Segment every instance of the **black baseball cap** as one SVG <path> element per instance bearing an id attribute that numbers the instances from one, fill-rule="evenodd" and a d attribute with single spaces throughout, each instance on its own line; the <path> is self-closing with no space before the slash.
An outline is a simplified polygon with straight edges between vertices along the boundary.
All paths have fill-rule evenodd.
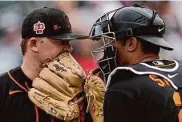
<path id="1" fill-rule="evenodd" d="M 24 21 L 22 27 L 22 38 L 39 37 L 47 37 L 58 40 L 68 40 L 83 39 L 87 38 L 87 36 L 74 33 L 72 31 L 68 16 L 62 11 L 60 9 L 44 7 L 44 8 L 39 9 L 35 10 L 28 15 L 27 16 Z"/>

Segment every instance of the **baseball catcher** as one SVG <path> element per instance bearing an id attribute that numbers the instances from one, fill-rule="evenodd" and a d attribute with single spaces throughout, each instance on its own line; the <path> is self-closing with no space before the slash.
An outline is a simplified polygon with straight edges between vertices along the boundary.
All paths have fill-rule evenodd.
<path id="1" fill-rule="evenodd" d="M 132 6 L 122 7 L 108 12 L 103 15 L 94 23 L 89 35 L 92 40 L 103 42 L 103 46 L 99 47 L 91 52 L 96 53 L 100 53 L 101 58 L 104 54 L 104 58 L 97 60 L 100 69 L 107 82 L 106 85 L 106 92 L 104 98 L 104 122 L 178 122 L 182 122 L 182 86 L 181 73 L 182 69 L 181 61 L 160 58 L 159 53 L 161 48 L 170 51 L 174 48 L 164 39 L 165 29 L 165 22 L 156 11 L 141 5 L 136 4 Z M 104 65 L 100 65 L 101 62 Z"/>

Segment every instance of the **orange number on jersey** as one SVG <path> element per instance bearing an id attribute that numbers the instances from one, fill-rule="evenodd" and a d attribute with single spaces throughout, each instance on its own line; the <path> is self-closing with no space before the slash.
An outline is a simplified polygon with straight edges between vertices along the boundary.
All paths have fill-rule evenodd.
<path id="1" fill-rule="evenodd" d="M 180 110 L 180 112 L 178 114 L 179 122 L 182 122 L 182 110 Z"/>
<path id="2" fill-rule="evenodd" d="M 181 98 L 179 92 L 174 92 L 173 95 L 173 99 L 176 106 L 182 106 Z M 178 114 L 179 122 L 182 122 L 182 108 Z"/>
<path id="3" fill-rule="evenodd" d="M 151 74 L 149 76 L 150 80 L 151 79 L 155 82 L 161 87 L 167 87 L 171 85 L 169 83 L 168 80 L 165 79 L 160 77 L 160 76 L 155 75 Z M 181 98 L 179 92 L 177 92 L 177 91 L 173 93 L 173 100 L 176 106 L 182 106 L 182 103 Z M 178 114 L 179 122 L 182 122 L 182 108 Z"/>

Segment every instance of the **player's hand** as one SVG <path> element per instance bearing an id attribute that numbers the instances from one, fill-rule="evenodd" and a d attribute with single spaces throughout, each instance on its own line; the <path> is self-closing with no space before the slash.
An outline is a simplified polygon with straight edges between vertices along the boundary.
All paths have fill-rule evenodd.
<path id="1" fill-rule="evenodd" d="M 80 117 L 80 113 L 84 110 L 81 109 L 83 105 L 84 94 L 83 93 L 83 87 L 85 80 L 85 74 L 83 70 L 79 64 L 75 61 L 69 52 L 70 51 L 64 51 L 57 57 L 53 60 L 46 64 L 44 68 L 41 71 L 38 77 L 33 80 L 33 86 L 28 93 L 28 95 L 31 101 L 37 106 L 49 114 L 53 116 L 66 121 L 70 121 L 72 120 Z"/>
<path id="2" fill-rule="evenodd" d="M 84 84 L 84 89 L 87 99 L 88 104 L 87 109 L 87 113 L 88 111 L 91 115 L 93 120 L 93 122 L 104 122 L 103 113 L 103 107 L 104 97 L 106 89 L 105 88 L 105 84 L 103 80 L 102 79 L 103 76 L 99 68 L 92 70 L 88 75 L 86 79 L 85 86 Z"/>

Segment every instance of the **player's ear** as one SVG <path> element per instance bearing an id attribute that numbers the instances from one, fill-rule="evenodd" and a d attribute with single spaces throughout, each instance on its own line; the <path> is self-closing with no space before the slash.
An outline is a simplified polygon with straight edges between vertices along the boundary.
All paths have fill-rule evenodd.
<path id="1" fill-rule="evenodd" d="M 129 52 L 132 52 L 136 50 L 138 43 L 137 39 L 134 37 L 129 38 L 126 42 L 126 47 Z"/>
<path id="2" fill-rule="evenodd" d="M 29 45 L 30 49 L 34 52 L 38 52 L 38 42 L 39 42 L 37 38 L 33 37 L 32 36 L 29 40 Z"/>

